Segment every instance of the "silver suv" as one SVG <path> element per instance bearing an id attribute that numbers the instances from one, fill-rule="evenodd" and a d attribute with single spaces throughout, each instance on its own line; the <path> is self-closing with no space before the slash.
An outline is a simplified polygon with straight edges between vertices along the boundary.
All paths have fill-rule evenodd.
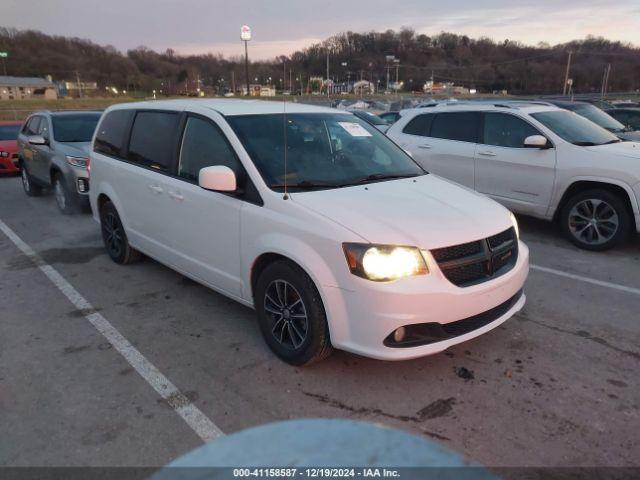
<path id="1" fill-rule="evenodd" d="M 88 207 L 88 195 L 89 190 L 88 167 L 89 162 L 88 155 L 91 140 L 101 113 L 97 112 L 77 111 L 57 112 L 41 111 L 33 114 L 27 119 L 18 137 L 19 160 L 22 170 L 22 182 L 26 195 L 37 196 L 42 194 L 43 189 L 52 188 L 59 210 L 65 214 L 71 214 Z"/>

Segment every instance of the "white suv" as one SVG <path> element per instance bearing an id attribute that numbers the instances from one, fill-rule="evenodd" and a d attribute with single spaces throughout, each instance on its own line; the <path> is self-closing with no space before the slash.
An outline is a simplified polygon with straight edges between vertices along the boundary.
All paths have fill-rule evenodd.
<path id="1" fill-rule="evenodd" d="M 579 115 L 543 102 L 507 102 L 503 103 L 469 102 L 456 102 L 405 111 L 398 121 L 388 129 L 387 135 L 412 155 L 415 160 L 427 170 L 487 195 L 516 212 L 549 220 L 558 220 L 562 229 L 575 245 L 588 250 L 606 250 L 624 240 L 632 230 L 640 231 L 640 143 L 620 141 L 616 136 Z"/>
<path id="2" fill-rule="evenodd" d="M 96 220 L 100 222 L 106 250 L 115 263 L 129 264 L 143 253 L 229 297 L 255 309 L 265 341 L 279 357 L 292 364 L 305 364 L 324 357 L 334 347 L 381 359 L 406 359 L 435 353 L 493 329 L 521 309 L 526 299 L 522 290 L 528 271 L 528 248 L 518 240 L 517 224 L 510 212 L 492 200 L 427 173 L 377 129 L 347 112 L 289 103 L 284 114 L 282 103 L 236 100 L 181 100 L 115 105 L 106 110 L 95 133 L 91 157 L 91 205 Z"/>

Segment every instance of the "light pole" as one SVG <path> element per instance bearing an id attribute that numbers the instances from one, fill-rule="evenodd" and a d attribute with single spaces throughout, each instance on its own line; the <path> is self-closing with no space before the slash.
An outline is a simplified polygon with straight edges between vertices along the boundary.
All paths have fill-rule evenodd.
<path id="1" fill-rule="evenodd" d="M 8 58 L 8 52 L 4 51 L 0 52 L 0 58 L 2 58 L 3 64 L 4 76 L 7 76 L 6 61 L 7 56 Z"/>
<path id="2" fill-rule="evenodd" d="M 245 68 L 246 90 L 246 96 L 250 96 L 249 87 L 249 78 L 248 55 L 248 43 L 251 39 L 251 28 L 247 25 L 243 25 L 241 28 L 241 40 L 244 41 L 245 51 Z"/>

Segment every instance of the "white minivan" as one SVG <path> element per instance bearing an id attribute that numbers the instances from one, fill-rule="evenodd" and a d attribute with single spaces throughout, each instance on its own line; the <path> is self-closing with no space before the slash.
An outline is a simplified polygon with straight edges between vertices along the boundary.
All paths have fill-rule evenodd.
<path id="1" fill-rule="evenodd" d="M 90 161 L 91 186 L 90 199 L 95 218 L 100 223 L 106 250 L 115 263 L 128 264 L 144 253 L 186 276 L 256 310 L 261 331 L 272 352 L 289 363 L 303 365 L 326 357 L 333 347 L 380 359 L 407 359 L 432 354 L 485 333 L 507 320 L 525 304 L 523 285 L 528 273 L 528 248 L 519 241 L 517 223 L 509 211 L 492 200 L 427 173 L 375 127 L 347 112 L 298 104 L 240 100 L 166 100 L 112 106 L 105 111 L 95 134 Z"/>

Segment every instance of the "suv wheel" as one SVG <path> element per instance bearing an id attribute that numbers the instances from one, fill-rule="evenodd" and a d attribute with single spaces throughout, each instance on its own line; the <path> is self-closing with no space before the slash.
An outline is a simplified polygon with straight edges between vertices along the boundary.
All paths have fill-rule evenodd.
<path id="1" fill-rule="evenodd" d="M 324 307 L 316 287 L 312 280 L 301 268 L 289 261 L 278 261 L 268 265 L 258 278 L 255 295 L 255 303 L 259 324 L 264 338 L 269 347 L 279 358 L 292 365 L 307 365 L 326 358 L 332 351 Z"/>
<path id="2" fill-rule="evenodd" d="M 100 211 L 100 216 L 101 230 L 104 244 L 110 258 L 116 263 L 124 265 L 136 262 L 141 258 L 141 253 L 129 244 L 125 231 L 115 206 L 108 200 L 102 207 Z"/>
<path id="3" fill-rule="evenodd" d="M 25 192 L 28 196 L 40 196 L 42 193 L 42 187 L 38 185 L 34 184 L 24 164 L 21 164 L 21 176 L 23 188 Z"/>
<path id="4" fill-rule="evenodd" d="M 76 204 L 76 200 L 71 192 L 69 192 L 63 177 L 61 173 L 56 173 L 53 178 L 53 191 L 57 206 L 63 214 L 68 215 L 75 213 L 78 209 Z"/>
<path id="5" fill-rule="evenodd" d="M 566 202 L 561 212 L 562 227 L 569 240 L 577 246 L 583 249 L 595 251 L 602 251 L 612 248 L 627 238 L 632 223 L 624 201 L 617 195 L 609 191 L 600 189 L 595 189 L 576 194 Z"/>

